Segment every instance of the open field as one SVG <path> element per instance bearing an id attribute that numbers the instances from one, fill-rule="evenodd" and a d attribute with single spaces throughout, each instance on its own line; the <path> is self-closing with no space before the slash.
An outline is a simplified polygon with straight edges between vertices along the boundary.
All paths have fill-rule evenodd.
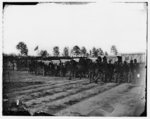
<path id="1" fill-rule="evenodd" d="M 32 114 L 39 111 L 43 111 L 50 114 L 60 116 L 137 116 L 141 114 L 144 110 L 145 98 L 145 92 L 144 85 L 138 85 L 123 83 L 124 84 L 108 83 L 100 83 L 96 84 L 94 83 L 90 83 L 88 79 L 83 78 L 81 80 L 77 78 L 75 79 L 69 80 L 65 77 L 48 77 L 38 76 L 32 75 L 27 72 L 19 71 L 11 71 L 10 74 L 10 83 L 6 76 L 4 79 L 3 88 L 4 100 L 6 96 L 10 101 L 20 99 L 25 103 L 28 110 Z"/>

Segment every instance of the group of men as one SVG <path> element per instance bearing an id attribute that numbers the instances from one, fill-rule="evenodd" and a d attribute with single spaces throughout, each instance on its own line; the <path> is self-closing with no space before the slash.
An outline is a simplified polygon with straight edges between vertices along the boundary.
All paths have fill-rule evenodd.
<path id="1" fill-rule="evenodd" d="M 125 60 L 123 63 L 121 57 L 118 57 L 118 61 L 117 61 L 113 63 L 112 63 L 110 59 L 107 63 L 107 59 L 108 58 L 104 57 L 102 62 L 101 58 L 100 58 L 97 60 L 94 73 L 92 73 L 92 78 L 90 78 L 96 82 L 100 81 L 98 80 L 105 82 L 112 82 L 121 83 L 123 82 L 132 83 L 130 82 L 137 83 L 139 78 L 139 80 L 141 79 L 144 68 L 144 64 L 139 63 L 138 64 L 136 59 L 132 60 L 130 60 L 130 63 L 126 62 Z"/>
<path id="2" fill-rule="evenodd" d="M 41 62 L 36 61 L 32 61 L 29 66 L 29 70 L 30 72 L 34 72 L 35 74 L 39 74 L 55 76 L 64 76 L 62 77 L 68 76 L 70 80 L 75 77 L 75 78 L 79 77 L 80 79 L 83 78 L 89 78 L 91 83 L 92 82 L 98 83 L 99 81 L 102 82 L 114 82 L 118 83 L 125 82 L 131 83 L 129 82 L 135 82 L 135 83 L 141 78 L 142 72 L 144 69 L 144 64 L 138 63 L 136 59 L 130 61 L 129 63 L 125 61 L 123 62 L 121 56 L 120 58 L 119 56 L 117 61 L 112 63 L 112 61 L 107 59 L 107 58 L 105 55 L 102 59 L 102 57 L 98 57 L 96 61 L 94 63 L 91 59 L 87 58 L 80 58 L 78 62 L 73 59 L 70 60 L 63 63 L 61 61 L 57 64 L 52 63 L 54 62 L 49 62 L 48 64 L 44 64 L 44 62 L 40 61 Z"/>

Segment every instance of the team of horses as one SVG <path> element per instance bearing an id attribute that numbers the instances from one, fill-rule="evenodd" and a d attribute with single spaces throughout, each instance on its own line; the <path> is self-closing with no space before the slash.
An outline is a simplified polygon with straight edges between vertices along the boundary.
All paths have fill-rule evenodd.
<path id="1" fill-rule="evenodd" d="M 68 61 L 64 62 L 58 61 L 58 63 L 54 63 L 50 61 L 46 63 L 43 61 L 42 60 L 40 61 L 35 60 L 30 62 L 29 67 L 29 72 L 37 75 L 40 74 L 44 75 L 44 76 L 48 75 L 53 76 L 68 77 L 69 80 L 71 80 L 74 78 L 87 78 L 92 82 L 98 83 L 98 81 L 105 82 L 114 82 L 118 83 L 123 82 L 131 82 L 136 80 L 137 76 L 141 76 L 140 75 L 141 64 L 136 62 L 138 61 L 136 59 L 132 60 L 131 59 L 129 64 L 125 60 L 123 63 L 120 57 L 118 57 L 118 61 L 117 61 L 113 63 L 112 62 L 111 60 L 108 61 L 106 56 L 102 57 L 98 57 L 94 63 L 90 58 L 85 58 L 81 57 L 78 62 L 77 60 L 71 59 Z"/>

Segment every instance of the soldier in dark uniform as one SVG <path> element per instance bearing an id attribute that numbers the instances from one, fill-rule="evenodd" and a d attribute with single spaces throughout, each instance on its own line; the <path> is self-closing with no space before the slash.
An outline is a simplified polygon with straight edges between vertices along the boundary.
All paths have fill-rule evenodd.
<path id="1" fill-rule="evenodd" d="M 59 76 L 59 71 L 60 69 L 59 64 L 55 64 L 55 76 Z"/>
<path id="2" fill-rule="evenodd" d="M 119 56 L 117 57 L 118 59 L 116 66 L 116 72 L 117 74 L 116 79 L 116 83 L 120 83 L 122 80 L 122 71 L 123 73 L 122 68 L 122 57 Z"/>
<path id="3" fill-rule="evenodd" d="M 113 73 L 114 68 L 112 62 L 111 64 L 111 60 L 109 60 L 108 69 L 108 82 L 111 82 L 112 81 Z"/>
<path id="4" fill-rule="evenodd" d="M 130 60 L 129 69 L 129 74 L 128 83 L 132 82 L 134 77 L 134 67 L 133 60 Z"/>
<path id="5" fill-rule="evenodd" d="M 113 65 L 113 77 L 112 78 L 114 82 L 116 82 L 117 70 L 116 71 L 117 64 L 116 60 Z"/>
<path id="6" fill-rule="evenodd" d="M 65 64 L 62 63 L 60 67 L 61 72 L 61 76 L 63 76 L 63 78 L 66 74 L 66 69 Z"/>
<path id="7" fill-rule="evenodd" d="M 123 77 L 125 82 L 128 82 L 128 77 L 129 71 L 129 67 L 126 61 L 124 61 L 123 68 Z"/>
<path id="8" fill-rule="evenodd" d="M 99 56 L 96 61 L 97 64 L 100 64 L 102 62 L 102 58 Z"/>
<path id="9" fill-rule="evenodd" d="M 103 74 L 104 78 L 103 78 L 105 83 L 106 81 L 107 83 L 108 75 L 108 66 L 107 59 L 104 55 L 103 60 L 103 66 L 102 64 L 103 68 Z"/>
<path id="10" fill-rule="evenodd" d="M 51 73 L 52 77 L 55 73 L 55 67 L 53 63 L 51 62 L 50 66 L 51 65 L 50 67 L 51 71 Z"/>
<path id="11" fill-rule="evenodd" d="M 89 65 L 88 76 L 90 80 L 90 84 L 92 82 L 94 75 L 94 63 L 90 62 Z"/>
<path id="12" fill-rule="evenodd" d="M 102 59 L 99 60 L 98 69 L 99 74 L 99 78 L 102 82 L 103 74 L 103 66 Z"/>
<path id="13" fill-rule="evenodd" d="M 138 78 L 140 74 L 140 70 L 139 63 L 138 64 L 136 59 L 134 59 L 134 66 L 133 64 L 134 69 L 133 73 L 135 74 L 133 74 L 134 78 L 134 83 L 136 83 Z"/>
<path id="14" fill-rule="evenodd" d="M 97 58 L 94 68 L 95 66 L 94 76 L 95 74 L 94 79 L 97 84 L 99 79 L 102 81 L 102 72 L 103 74 L 102 69 L 102 58 L 100 56 Z"/>
<path id="15" fill-rule="evenodd" d="M 76 77 L 76 71 L 77 67 L 76 69 L 77 63 L 76 61 L 72 59 L 68 64 L 67 68 L 69 72 L 69 80 L 73 79 L 72 78 L 72 77 Z"/>

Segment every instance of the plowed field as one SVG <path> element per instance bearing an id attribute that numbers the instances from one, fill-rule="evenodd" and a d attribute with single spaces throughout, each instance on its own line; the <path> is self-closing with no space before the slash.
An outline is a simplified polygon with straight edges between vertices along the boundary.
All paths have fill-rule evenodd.
<path id="1" fill-rule="evenodd" d="M 4 90 L 4 97 L 7 96 L 9 100 L 21 99 L 26 105 L 31 114 L 39 111 L 43 111 L 50 114 L 60 116 L 138 116 L 142 112 L 144 108 L 145 100 L 144 85 L 136 85 L 124 83 L 125 84 L 107 83 L 100 83 L 96 84 L 94 83 L 90 83 L 88 79 L 83 78 L 81 80 L 77 78 L 70 80 L 66 77 L 48 77 L 38 76 L 32 75 L 26 72 L 15 71 L 10 73 L 10 83 L 7 78 L 8 77 L 4 78 L 5 82 L 3 86 Z"/>

